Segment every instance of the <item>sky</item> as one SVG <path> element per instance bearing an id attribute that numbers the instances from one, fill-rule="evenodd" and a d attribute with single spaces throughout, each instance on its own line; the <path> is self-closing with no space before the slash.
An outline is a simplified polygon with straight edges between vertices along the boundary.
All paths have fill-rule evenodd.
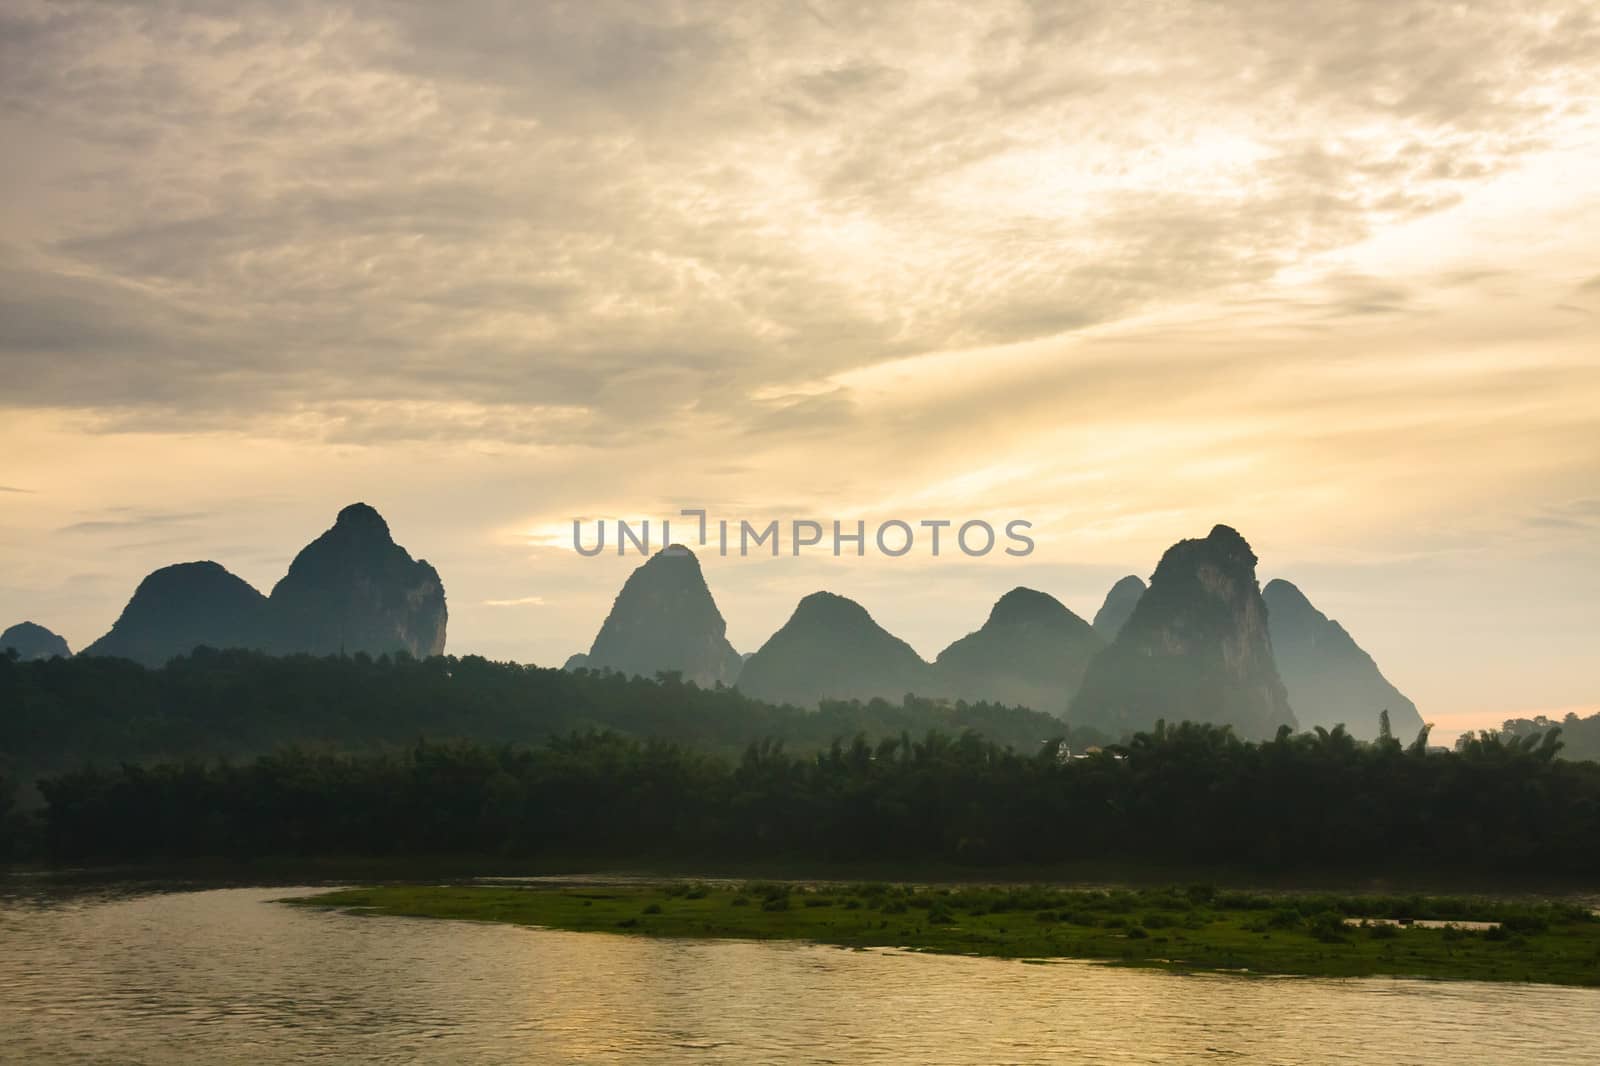
<path id="1" fill-rule="evenodd" d="M 635 558 L 577 556 L 572 520 L 671 518 L 690 507 L 733 521 L 1029 520 L 1031 556 L 701 557 L 736 648 L 753 651 L 816 588 L 852 596 L 926 657 L 980 624 L 995 597 L 1019 583 L 1047 591 L 1087 618 L 1120 575 L 1149 575 L 1166 546 L 1223 522 L 1240 529 L 1260 557 L 1260 578 L 1287 577 L 1348 629 L 1445 737 L 1516 715 L 1600 711 L 1600 13 L 1592 3 L 1232 3 L 428 2 L 0 2 L 0 625 L 29 617 L 83 646 L 107 629 L 144 573 L 171 562 L 213 558 L 265 591 L 344 504 L 363 499 L 385 514 L 399 542 L 440 569 L 450 601 L 449 650 L 552 665 L 587 647 Z"/>

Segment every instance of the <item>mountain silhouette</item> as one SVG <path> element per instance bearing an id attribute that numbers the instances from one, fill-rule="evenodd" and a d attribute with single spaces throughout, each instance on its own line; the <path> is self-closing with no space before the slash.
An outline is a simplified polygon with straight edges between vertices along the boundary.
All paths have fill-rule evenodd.
<path id="1" fill-rule="evenodd" d="M 7 628 L 0 636 L 0 656 L 8 650 L 15 650 L 22 660 L 48 659 L 54 657 L 70 658 L 71 652 L 65 639 L 46 628 L 29 621 L 24 621 Z"/>
<path id="2" fill-rule="evenodd" d="M 415 560 L 393 540 L 386 522 L 374 508 L 360 502 L 341 509 L 333 526 L 304 548 L 271 592 L 272 650 L 279 653 L 302 652 L 326 654 L 366 652 L 373 655 L 403 651 L 417 657 L 439 655 L 445 647 L 447 616 L 444 588 L 437 572 L 424 560 Z"/>
<path id="3" fill-rule="evenodd" d="M 1106 645 L 1093 628 L 1053 597 L 1038 591 L 1018 586 L 997 600 L 983 626 L 945 648 L 933 663 L 940 693 L 971 702 L 984 700 L 1024 706 L 1063 716 L 1092 658 Z"/>
<path id="4" fill-rule="evenodd" d="M 144 577 L 109 632 L 82 650 L 83 655 L 127 658 L 148 666 L 158 666 L 201 645 L 219 648 L 261 648 L 266 641 L 269 628 L 266 598 L 250 585 L 212 560 L 176 564 L 159 569 Z"/>
<path id="5" fill-rule="evenodd" d="M 1129 575 L 1117 581 L 1108 592 L 1092 623 L 1094 630 L 1108 643 L 1114 640 L 1133 612 L 1146 587 L 1145 582 L 1135 575 Z"/>
<path id="6" fill-rule="evenodd" d="M 1070 710 L 1071 720 L 1115 735 L 1150 728 L 1158 719 L 1203 721 L 1231 725 L 1246 738 L 1270 737 L 1280 725 L 1296 723 L 1274 661 L 1266 609 L 1255 577 L 1256 556 L 1237 531 L 1219 524 L 1206 538 L 1183 540 L 1165 552 L 1143 596 L 1114 641 L 1091 664 Z"/>
<path id="7" fill-rule="evenodd" d="M 1347 733 L 1367 741 L 1377 737 L 1379 713 L 1388 710 L 1393 734 L 1407 742 L 1424 727 L 1418 708 L 1384 677 L 1374 661 L 1340 624 L 1316 609 L 1298 587 L 1282 579 L 1272 580 L 1263 589 L 1275 659 L 1301 728 L 1346 726 Z"/>
<path id="8" fill-rule="evenodd" d="M 908 692 L 926 693 L 938 687 L 931 668 L 911 647 L 879 626 L 860 604 L 829 592 L 816 592 L 803 598 L 788 621 L 744 664 L 737 685 L 747 695 L 772 702 L 808 707 L 824 699 L 869 699 L 880 697 L 898 702 Z"/>
<path id="9" fill-rule="evenodd" d="M 669 545 L 636 568 L 625 581 L 584 660 L 576 665 L 569 659 L 568 668 L 608 669 L 649 678 L 660 672 L 675 672 L 704 687 L 734 683 L 740 673 L 741 658 L 726 638 L 726 624 L 715 603 L 694 553 L 680 545 Z"/>
<path id="10" fill-rule="evenodd" d="M 281 654 L 304 652 L 320 655 L 363 652 L 374 654 L 405 651 L 419 657 L 440 654 L 444 648 L 446 617 L 443 587 L 435 570 L 424 561 L 415 561 L 391 539 L 386 523 L 370 506 L 355 503 L 340 512 L 334 526 L 300 552 L 269 598 L 213 561 L 183 563 L 156 570 L 143 580 L 110 631 L 83 650 L 84 655 L 125 657 L 154 667 L 203 645 L 218 648 L 241 648 Z"/>

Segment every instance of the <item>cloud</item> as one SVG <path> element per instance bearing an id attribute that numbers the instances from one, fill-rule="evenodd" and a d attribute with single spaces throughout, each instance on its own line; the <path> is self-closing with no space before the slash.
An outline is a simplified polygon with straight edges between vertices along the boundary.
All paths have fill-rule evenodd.
<path id="1" fill-rule="evenodd" d="M 546 602 L 544 598 L 539 596 L 527 596 L 513 599 L 487 599 L 482 601 L 483 606 L 496 607 L 539 606 L 544 606 Z"/>
<path id="2" fill-rule="evenodd" d="M 76 522 L 59 528 L 55 532 L 59 534 L 92 534 L 121 533 L 201 521 L 211 516 L 205 512 L 153 512 L 122 514 L 120 509 L 113 509 L 117 517 Z"/>
<path id="3" fill-rule="evenodd" d="M 1547 506 L 1539 513 L 1529 516 L 1526 520 L 1527 525 L 1540 529 L 1585 532 L 1600 528 L 1600 498 L 1581 498 Z"/>
<path id="4" fill-rule="evenodd" d="M 1579 124 L 1596 84 L 1590 49 L 1600 32 L 1581 4 L 1416 6 L 1350 0 L 1308 13 L 1269 3 L 1130 10 L 1119 4 L 954 6 L 534 5 L 486 0 L 450 6 L 358 3 L 340 20 L 309 4 L 72 4 L 8 12 L 0 46 L 0 116 L 28 164 L 6 180 L 0 351 L 17 385 L 7 404 L 107 410 L 109 426 L 178 431 L 274 414 L 349 442 L 457 438 L 463 421 L 522 440 L 561 438 L 519 425 L 504 407 L 581 412 L 588 440 L 628 443 L 687 418 L 786 426 L 801 437 L 828 429 L 843 407 L 819 401 L 774 418 L 750 407 L 754 394 L 922 353 L 1014 343 L 1102 326 L 1271 277 L 1287 265 L 1352 244 L 1395 220 L 1433 214 Z M 1407 308 L 1395 288 L 1342 296 L 1329 315 L 1393 314 Z M 437 418 L 361 418 L 351 412 L 425 402 Z"/>

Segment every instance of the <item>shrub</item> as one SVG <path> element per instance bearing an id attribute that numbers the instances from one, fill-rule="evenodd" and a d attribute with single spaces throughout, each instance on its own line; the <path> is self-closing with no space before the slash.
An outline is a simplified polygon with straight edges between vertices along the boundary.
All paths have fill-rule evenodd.
<path id="1" fill-rule="evenodd" d="M 1281 907 L 1271 914 L 1267 920 L 1268 926 L 1273 928 L 1288 929 L 1298 928 L 1302 923 L 1303 919 L 1298 909 L 1291 907 Z"/>
<path id="2" fill-rule="evenodd" d="M 1327 943 L 1345 942 L 1346 936 L 1343 914 L 1333 910 L 1324 910 L 1312 916 L 1307 922 L 1307 928 L 1311 935 L 1318 940 Z"/>

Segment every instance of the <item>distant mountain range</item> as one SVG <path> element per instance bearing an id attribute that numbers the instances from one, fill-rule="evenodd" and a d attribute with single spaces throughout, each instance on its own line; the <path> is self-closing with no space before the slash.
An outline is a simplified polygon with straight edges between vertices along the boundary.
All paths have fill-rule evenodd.
<path id="1" fill-rule="evenodd" d="M 982 627 L 952 643 L 930 663 L 876 622 L 862 604 L 823 591 L 803 598 L 787 622 L 756 652 L 739 655 L 726 640 L 726 626 L 691 550 L 677 545 L 652 557 L 629 576 L 590 651 L 568 659 L 567 668 L 611 669 L 643 676 L 672 671 L 703 684 L 733 684 L 754 698 L 811 708 L 823 700 L 922 697 L 1028 706 L 1114 736 L 1167 720 L 1193 719 L 1231 724 L 1246 737 L 1270 737 L 1280 725 L 1304 728 L 1342 724 L 1358 739 L 1377 736 L 1379 712 L 1389 710 L 1394 735 L 1409 738 L 1423 726 L 1413 704 L 1394 689 L 1343 629 L 1320 614 L 1288 582 L 1257 583 L 1254 554 L 1238 532 L 1220 525 L 1205 538 L 1181 542 L 1165 554 L 1148 587 L 1137 575 L 1125 576 L 1110 589 L 1091 626 L 1045 592 L 1019 587 L 999 598 Z"/>
<path id="2" fill-rule="evenodd" d="M 268 597 L 213 561 L 180 563 L 157 570 L 143 579 L 110 631 L 81 651 L 84 656 L 118 656 L 156 667 L 199 646 L 253 649 L 277 654 L 408 653 L 419 658 L 444 651 L 447 615 L 444 590 L 437 572 L 426 561 L 415 560 L 392 539 L 387 524 L 374 508 L 359 502 L 341 510 L 333 526 L 301 551 Z"/>
<path id="3" fill-rule="evenodd" d="M 1377 735 L 1379 713 L 1387 710 L 1395 736 L 1410 737 L 1423 727 L 1421 716 L 1342 627 L 1318 611 L 1294 585 L 1279 579 L 1258 587 L 1254 552 L 1234 529 L 1218 525 L 1207 537 L 1179 542 L 1165 553 L 1148 584 L 1133 574 L 1116 581 L 1090 624 L 1043 591 L 1016 587 L 995 602 L 982 626 L 949 645 L 930 663 L 876 622 L 862 604 L 826 591 L 804 596 L 787 622 L 756 651 L 741 655 L 727 640 L 726 627 L 694 552 L 674 544 L 647 559 L 626 580 L 588 651 L 572 656 L 565 666 L 648 677 L 670 672 L 703 687 L 730 686 L 768 702 L 814 708 L 822 700 L 921 697 L 1030 707 L 1113 736 L 1181 718 L 1230 724 L 1244 737 L 1268 737 L 1279 727 L 1344 726 L 1359 739 Z M 434 568 L 397 545 L 379 512 L 359 502 L 340 511 L 333 526 L 302 550 L 268 597 L 211 560 L 157 569 L 142 581 L 111 630 L 80 653 L 159 665 L 200 645 L 254 649 L 274 654 L 407 653 L 420 658 L 444 652 L 447 616 L 443 584 Z M 0 644 L 26 659 L 70 655 L 65 640 L 27 621 L 4 631 Z"/>

